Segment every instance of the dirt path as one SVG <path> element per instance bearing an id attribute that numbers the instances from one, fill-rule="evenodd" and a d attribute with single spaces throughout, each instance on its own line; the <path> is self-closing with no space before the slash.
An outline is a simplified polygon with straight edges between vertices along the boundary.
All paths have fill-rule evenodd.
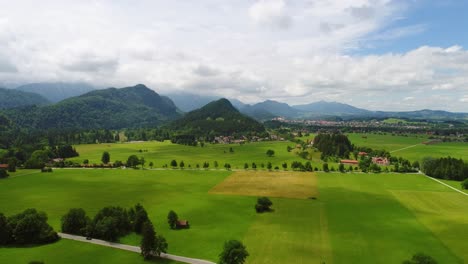
<path id="1" fill-rule="evenodd" d="M 415 147 L 415 146 L 422 145 L 420 144 L 417 144 L 410 146 L 395 150 L 389 152 L 392 153 L 397 152 L 403 150 L 404 150 Z"/>
<path id="2" fill-rule="evenodd" d="M 137 253 L 141 253 L 140 247 L 122 244 L 110 242 L 102 240 L 97 239 L 87 240 L 85 237 L 67 234 L 62 233 L 58 233 L 61 238 L 99 245 L 114 248 L 133 252 Z M 163 258 L 177 261 L 192 264 L 216 264 L 210 261 L 192 258 L 185 257 L 162 253 L 160 257 Z"/>

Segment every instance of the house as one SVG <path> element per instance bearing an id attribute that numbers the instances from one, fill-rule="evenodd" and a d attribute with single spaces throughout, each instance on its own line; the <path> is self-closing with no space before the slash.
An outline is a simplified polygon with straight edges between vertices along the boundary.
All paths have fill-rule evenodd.
<path id="1" fill-rule="evenodd" d="M 357 165 L 360 163 L 356 160 L 340 160 L 341 165 L 342 164 L 353 165 Z"/>
<path id="2" fill-rule="evenodd" d="M 8 164 L 0 164 L 0 169 L 6 169 L 4 170 L 8 169 L 9 165 L 8 167 Z"/>
<path id="3" fill-rule="evenodd" d="M 178 220 L 176 224 L 176 226 L 178 229 L 181 228 L 189 228 L 189 222 L 186 220 Z"/>
<path id="4" fill-rule="evenodd" d="M 369 154 L 366 152 L 360 152 L 359 151 L 358 156 L 366 156 Z"/>
<path id="5" fill-rule="evenodd" d="M 390 162 L 387 158 L 379 157 L 373 157 L 372 160 L 373 163 L 375 164 L 387 166 L 391 163 Z"/>

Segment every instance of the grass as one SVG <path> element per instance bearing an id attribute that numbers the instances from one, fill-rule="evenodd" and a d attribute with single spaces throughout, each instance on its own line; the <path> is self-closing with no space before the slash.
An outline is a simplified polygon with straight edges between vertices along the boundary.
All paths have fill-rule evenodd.
<path id="1" fill-rule="evenodd" d="M 73 207 L 82 207 L 92 216 L 103 206 L 112 205 L 129 207 L 139 202 L 145 206 L 158 232 L 167 238 L 169 245 L 169 253 L 216 261 L 225 240 L 236 239 L 244 242 L 250 254 L 248 263 L 394 263 L 400 263 L 420 251 L 432 256 L 440 263 L 462 263 L 468 261 L 468 256 L 465 249 L 468 228 L 467 197 L 421 175 L 415 174 L 364 174 L 318 173 L 276 172 L 234 172 L 219 171 L 159 170 L 57 169 L 52 173 L 31 173 L 34 171 L 20 171 L 13 174 L 11 178 L 0 181 L 0 201 L 9 201 L 0 204 L 0 212 L 10 215 L 31 207 L 47 212 L 51 224 L 59 230 L 61 216 Z M 107 258 L 112 262 L 137 263 L 142 260 L 138 255 L 105 248 L 68 241 L 62 241 L 51 245 L 29 248 L 0 248 L 0 262 L 25 263 L 33 259 L 44 260 L 48 263 L 65 263 L 64 258 L 69 258 L 78 263 L 95 263 Z M 272 197 L 274 212 L 256 214 L 253 207 L 257 196 L 264 195 L 296 197 L 294 198 Z M 167 214 L 171 209 L 176 211 L 181 218 L 191 221 L 191 228 L 187 230 L 170 230 L 166 221 Z M 138 245 L 140 237 L 133 234 L 121 239 L 123 243 Z M 316 192 L 315 177 L 318 181 L 318 200 L 302 199 Z M 228 195 L 211 193 L 212 188 L 236 192 Z M 90 259 L 96 254 L 97 262 Z M 281 195 L 274 194 L 283 191 Z"/>
<path id="2" fill-rule="evenodd" d="M 37 247 L 15 248 L 0 248 L 0 263 L 23 264 L 29 263 L 31 261 L 41 261 L 47 264 L 61 264 L 65 263 L 70 264 L 97 263 L 106 263 L 123 264 L 132 263 L 136 264 L 153 263 L 161 263 L 174 264 L 179 262 L 163 259 L 159 259 L 148 262 L 143 260 L 143 258 L 137 253 L 114 249 L 75 241 L 66 240 L 62 240 L 56 243 Z"/>
<path id="3" fill-rule="evenodd" d="M 462 263 L 468 260 L 466 253 L 460 246 L 466 244 L 464 239 L 468 226 L 468 215 L 464 209 L 468 206 L 468 199 L 452 190 L 421 175 L 387 174 L 332 174 L 320 173 L 319 182 L 320 201 L 324 203 L 328 221 L 328 227 L 333 253 L 333 263 L 400 263 L 405 259 L 418 252 L 424 252 L 432 256 L 440 263 Z M 420 210 L 431 210 L 431 203 L 424 203 L 418 207 L 412 206 L 413 202 L 406 199 L 415 195 L 437 199 L 438 207 L 446 207 L 446 210 L 438 214 L 421 215 Z"/>
<path id="4" fill-rule="evenodd" d="M 79 207 L 84 208 L 89 215 L 93 216 L 100 208 L 111 205 L 121 206 L 128 208 L 140 202 L 146 208 L 157 232 L 165 236 L 168 241 L 170 253 L 205 259 L 216 260 L 224 242 L 230 239 L 241 239 L 255 217 L 253 206 L 256 198 L 207 194 L 209 190 L 214 186 L 225 179 L 230 173 L 225 171 L 163 171 L 80 169 L 57 169 L 52 173 L 39 173 L 31 174 L 27 171 L 20 171 L 8 179 L 0 181 L 0 200 L 5 202 L 0 204 L 0 211 L 7 215 L 15 214 L 27 208 L 36 208 L 47 213 L 49 217 L 49 223 L 58 231 L 60 227 L 60 219 L 70 208 Z M 167 215 L 170 210 L 175 210 L 181 219 L 189 219 L 192 228 L 186 230 L 174 231 L 169 229 L 167 222 Z"/>
<path id="5" fill-rule="evenodd" d="M 427 141 L 427 136 L 423 135 L 415 135 L 401 136 L 397 135 L 393 136 L 389 133 L 385 134 L 378 134 L 350 133 L 346 135 L 355 146 L 369 147 L 373 149 L 384 149 L 388 151 L 395 151 L 407 147 L 421 143 Z"/>
<path id="6" fill-rule="evenodd" d="M 392 155 L 401 156 L 413 161 L 418 160 L 420 161 L 425 157 L 429 156 L 434 158 L 451 156 L 451 157 L 464 159 L 466 161 L 468 157 L 468 143 L 460 142 L 446 142 L 444 143 L 435 144 L 429 145 L 417 145 L 417 146 L 392 153 Z"/>
<path id="7" fill-rule="evenodd" d="M 245 163 L 248 163 L 250 168 L 252 161 L 256 163 L 259 170 L 262 163 L 265 165 L 269 162 L 273 163 L 273 167 L 277 166 L 281 168 L 281 163 L 286 162 L 298 161 L 303 160 L 292 152 L 287 152 L 287 146 L 295 147 L 294 143 L 285 141 L 277 142 L 258 142 L 241 145 L 237 144 L 205 144 L 205 147 L 196 147 L 173 144 L 168 141 L 162 142 L 151 141 L 147 142 L 127 143 L 95 144 L 79 145 L 75 146 L 80 155 L 78 158 L 69 159 L 80 163 L 85 159 L 89 159 L 90 163 L 100 164 L 102 153 L 108 151 L 111 157 L 111 161 L 119 160 L 125 162 L 130 155 L 136 155 L 139 157 L 144 157 L 146 162 L 146 168 L 150 162 L 154 162 L 154 167 L 160 168 L 164 165 L 170 166 L 171 160 L 184 161 L 186 169 L 190 164 L 193 169 L 198 163 L 201 168 L 204 162 L 210 162 L 210 168 L 214 168 L 214 161 L 218 162 L 219 168 L 223 168 L 225 163 L 230 163 L 233 169 L 243 169 Z M 265 152 L 269 149 L 275 150 L 275 155 L 272 157 L 268 157 Z M 234 152 L 230 153 L 230 148 L 233 148 Z M 318 158 L 314 162 L 320 162 Z"/>
<path id="8" fill-rule="evenodd" d="M 456 189 L 466 193 L 468 193 L 468 189 L 463 189 L 461 185 L 461 181 L 449 180 L 447 180 L 437 179 L 455 188 Z"/>
<path id="9" fill-rule="evenodd" d="M 249 196 L 259 196 L 276 197 L 289 198 L 306 199 L 317 196 L 316 178 L 315 175 L 308 173 L 282 172 L 247 171 L 240 171 L 234 173 L 225 180 L 210 190 L 210 193 L 219 194 L 244 195 Z"/>

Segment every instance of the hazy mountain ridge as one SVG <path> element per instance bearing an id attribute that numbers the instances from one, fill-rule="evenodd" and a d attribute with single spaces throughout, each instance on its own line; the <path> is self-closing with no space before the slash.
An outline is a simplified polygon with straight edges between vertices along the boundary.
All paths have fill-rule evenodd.
<path id="1" fill-rule="evenodd" d="M 0 109 L 5 109 L 10 108 L 27 106 L 34 105 L 45 105 L 51 103 L 47 99 L 40 95 L 33 93 L 3 88 L 0 88 Z"/>
<path id="2" fill-rule="evenodd" d="M 61 101 L 65 99 L 84 94 L 91 91 L 96 90 L 93 86 L 83 83 L 68 83 L 59 82 L 55 83 L 33 83 L 20 86 L 15 89 L 16 90 L 28 92 L 38 94 L 46 98 L 50 101 L 54 103 Z"/>

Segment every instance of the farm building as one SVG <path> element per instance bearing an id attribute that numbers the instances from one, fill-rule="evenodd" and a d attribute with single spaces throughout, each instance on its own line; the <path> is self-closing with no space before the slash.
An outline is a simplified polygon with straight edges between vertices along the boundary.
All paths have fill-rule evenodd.
<path id="1" fill-rule="evenodd" d="M 343 164 L 353 165 L 357 165 L 360 163 L 356 160 L 340 160 L 340 163 Z"/>
<path id="2" fill-rule="evenodd" d="M 176 226 L 178 229 L 181 228 L 189 228 L 189 222 L 186 220 L 178 220 L 176 224 Z"/>
<path id="3" fill-rule="evenodd" d="M 373 163 L 375 164 L 387 166 L 391 163 L 390 162 L 387 158 L 377 157 L 373 157 L 372 160 Z"/>
<path id="4" fill-rule="evenodd" d="M 8 169 L 9 165 L 8 167 L 8 164 L 0 164 L 0 169 L 6 169 L 4 170 Z"/>

